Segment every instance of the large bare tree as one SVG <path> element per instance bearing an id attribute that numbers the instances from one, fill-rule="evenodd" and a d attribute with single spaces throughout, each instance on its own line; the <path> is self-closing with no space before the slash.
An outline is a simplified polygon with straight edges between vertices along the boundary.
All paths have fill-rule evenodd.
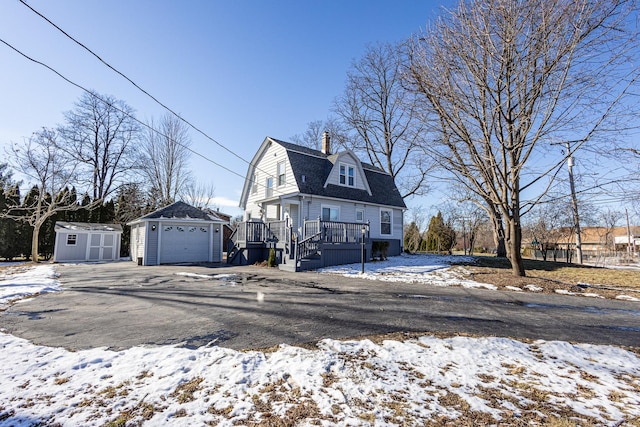
<path id="1" fill-rule="evenodd" d="M 445 14 L 410 42 L 407 82 L 424 102 L 424 109 L 438 125 L 438 136 L 428 150 L 484 202 L 494 223 L 504 222 L 505 244 L 514 275 L 525 276 L 521 252 L 521 192 L 541 184 L 542 178 L 554 173 L 566 158 L 549 155 L 549 143 L 571 141 L 571 154 L 607 131 L 622 96 L 638 77 L 637 65 L 629 66 L 631 48 L 637 46 L 637 38 L 626 21 L 634 6 L 631 1 L 587 0 L 468 0 Z"/>
<path id="2" fill-rule="evenodd" d="M 126 181 L 128 175 L 134 167 L 136 160 L 135 148 L 140 136 L 140 127 L 134 117 L 134 110 L 124 102 L 107 95 L 101 95 L 95 92 L 85 92 L 75 104 L 73 109 L 65 113 L 66 123 L 58 128 L 61 139 L 61 147 L 71 155 L 74 160 L 80 163 L 81 167 L 88 170 L 87 176 L 93 200 L 100 200 L 105 198 L 119 185 Z"/>
<path id="3" fill-rule="evenodd" d="M 401 76 L 404 57 L 401 47 L 389 44 L 377 44 L 369 47 L 364 56 L 353 64 L 348 74 L 344 94 L 337 98 L 334 104 L 334 110 L 354 132 L 349 141 L 355 151 L 365 154 L 373 165 L 383 169 L 392 176 L 403 198 L 413 195 L 426 194 L 426 176 L 432 165 L 423 148 L 426 136 L 425 125 L 420 119 L 416 107 L 414 94 L 403 87 Z"/>
<path id="4" fill-rule="evenodd" d="M 167 112 L 157 124 L 152 120 L 147 128 L 142 146 L 142 163 L 143 171 L 151 188 L 151 192 L 157 199 L 158 206 L 164 206 L 175 202 L 180 194 L 185 191 L 192 180 L 188 165 L 191 141 L 187 125 L 177 117 Z"/>

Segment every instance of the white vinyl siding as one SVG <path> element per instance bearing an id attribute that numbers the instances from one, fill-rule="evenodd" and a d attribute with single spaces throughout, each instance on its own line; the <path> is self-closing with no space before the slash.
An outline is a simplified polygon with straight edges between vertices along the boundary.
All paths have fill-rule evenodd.
<path id="1" fill-rule="evenodd" d="M 264 199 L 290 193 L 294 193 L 298 191 L 297 185 L 290 172 L 291 170 L 286 151 L 283 146 L 273 143 L 255 160 L 255 167 L 252 173 L 254 178 L 253 186 L 248 193 L 245 210 L 245 220 L 248 214 L 253 218 L 260 218 L 260 204 Z M 271 195 L 267 195 L 267 178 L 271 178 Z M 279 180 L 280 176 L 279 172 L 284 172 L 283 182 L 281 186 Z"/>

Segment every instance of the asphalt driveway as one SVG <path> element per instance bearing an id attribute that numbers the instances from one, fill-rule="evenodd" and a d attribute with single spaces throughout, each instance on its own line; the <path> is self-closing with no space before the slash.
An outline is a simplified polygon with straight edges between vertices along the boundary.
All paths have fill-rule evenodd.
<path id="1" fill-rule="evenodd" d="M 640 303 L 545 294 L 521 293 L 450 287 L 442 288 L 417 284 L 389 283 L 312 273 L 291 273 L 252 266 L 240 267 L 169 266 L 141 267 L 131 262 L 100 264 L 55 265 L 65 291 L 40 296 L 23 301 L 0 313 L 0 328 L 38 344 L 78 349 L 101 347 L 120 349 L 138 345 L 180 344 L 189 347 L 216 345 L 237 349 L 265 348 L 283 343 L 296 344 L 315 342 L 324 338 L 346 338 L 401 331 L 424 333 L 442 332 L 636 346 L 640 346 Z"/>

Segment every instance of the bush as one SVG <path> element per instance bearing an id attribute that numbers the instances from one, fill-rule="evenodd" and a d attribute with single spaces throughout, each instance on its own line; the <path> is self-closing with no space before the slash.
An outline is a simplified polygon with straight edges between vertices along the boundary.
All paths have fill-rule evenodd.
<path id="1" fill-rule="evenodd" d="M 271 248 L 269 252 L 268 262 L 267 262 L 269 267 L 276 267 L 276 253 L 274 248 Z"/>
<path id="2" fill-rule="evenodd" d="M 373 241 L 372 244 L 372 257 L 374 258 L 378 257 L 381 261 L 386 259 L 388 254 L 389 242 L 387 241 Z"/>

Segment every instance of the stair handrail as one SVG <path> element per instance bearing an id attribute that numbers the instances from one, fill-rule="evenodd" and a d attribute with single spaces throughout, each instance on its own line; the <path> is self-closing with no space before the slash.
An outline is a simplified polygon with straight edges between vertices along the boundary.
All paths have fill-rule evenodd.
<path id="1" fill-rule="evenodd" d="M 296 246 L 296 264 L 302 259 L 307 257 L 312 254 L 318 251 L 318 245 L 321 240 L 322 232 L 319 232 L 298 242 Z"/>

